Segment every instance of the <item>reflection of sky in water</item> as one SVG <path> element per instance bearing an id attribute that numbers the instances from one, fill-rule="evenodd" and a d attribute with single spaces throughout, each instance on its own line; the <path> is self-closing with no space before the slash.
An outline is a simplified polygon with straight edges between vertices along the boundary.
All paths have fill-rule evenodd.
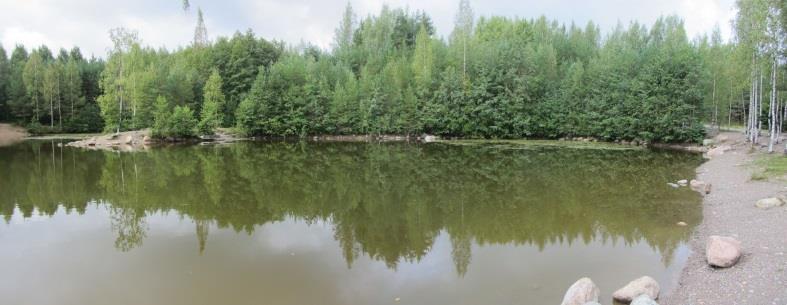
<path id="1" fill-rule="evenodd" d="M 550 304 L 559 302 L 566 288 L 579 277 L 590 276 L 597 282 L 608 304 L 611 292 L 640 275 L 653 275 L 668 289 L 673 276 L 687 256 L 685 245 L 679 246 L 671 263 L 666 268 L 660 254 L 643 241 L 627 244 L 618 237 L 605 242 L 574 240 L 569 247 L 568 242 L 549 243 L 542 251 L 533 245 L 489 244 L 481 246 L 474 242 L 471 247 L 472 256 L 467 272 L 463 277 L 458 276 L 453 259 L 450 236 L 442 230 L 426 255 L 417 261 L 400 261 L 394 270 L 363 253 L 348 267 L 331 223 L 323 221 L 305 222 L 291 218 L 258 226 L 252 234 L 210 226 L 207 247 L 200 256 L 194 221 L 175 212 L 158 213 L 146 217 L 147 235 L 142 245 L 127 252 L 117 251 L 114 246 L 115 235 L 110 226 L 108 208 L 91 205 L 84 215 L 67 214 L 61 209 L 52 217 L 22 218 L 21 213 L 15 213 L 8 224 L 0 224 L 0 259 L 4 262 L 0 280 L 0 303 L 5 304 L 385 304 L 394 304 L 394 298 L 401 298 L 401 304 Z"/>

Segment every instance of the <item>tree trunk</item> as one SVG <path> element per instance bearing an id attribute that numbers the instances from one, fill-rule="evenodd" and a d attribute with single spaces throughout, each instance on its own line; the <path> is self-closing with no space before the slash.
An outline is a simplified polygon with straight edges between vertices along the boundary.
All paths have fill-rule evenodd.
<path id="1" fill-rule="evenodd" d="M 771 83 L 770 110 L 770 114 L 771 118 L 770 120 L 771 126 L 769 126 L 770 131 L 770 135 L 768 151 L 769 153 L 773 153 L 773 146 L 776 141 L 777 137 L 776 124 L 777 116 L 776 87 L 776 76 L 778 65 L 776 56 L 774 56 L 772 64 L 771 79 Z"/>
<path id="2" fill-rule="evenodd" d="M 50 106 L 50 128 L 53 128 L 54 124 L 54 103 L 53 99 L 54 99 L 53 95 L 50 91 L 48 95 L 48 97 Z"/>
<path id="3" fill-rule="evenodd" d="M 718 105 L 716 99 L 716 77 L 714 76 L 713 82 L 712 101 L 714 106 L 713 123 L 717 126 L 719 126 L 718 117 Z"/>
<path id="4" fill-rule="evenodd" d="M 57 94 L 58 108 L 59 126 L 59 130 L 62 131 L 62 98 L 60 89 L 61 89 L 59 84 L 58 82 L 57 89 Z"/>
<path id="5" fill-rule="evenodd" d="M 119 134 L 121 130 L 122 126 L 123 106 L 123 88 L 122 84 L 121 84 L 118 91 L 119 97 L 119 116 L 118 120 L 117 133 Z M 119 70 L 119 74 L 118 78 L 122 81 L 123 74 L 123 70 L 122 53 L 121 55 L 120 66 Z"/>

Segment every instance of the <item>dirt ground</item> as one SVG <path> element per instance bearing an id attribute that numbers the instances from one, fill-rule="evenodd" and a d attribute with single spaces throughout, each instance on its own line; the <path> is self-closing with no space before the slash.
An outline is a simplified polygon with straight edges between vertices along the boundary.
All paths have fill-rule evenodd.
<path id="1" fill-rule="evenodd" d="M 787 210 L 784 206 L 767 210 L 758 209 L 754 205 L 757 200 L 787 193 L 786 183 L 777 181 L 751 181 L 751 174 L 754 169 L 751 163 L 756 156 L 741 133 L 723 133 L 717 139 L 726 137 L 726 144 L 732 148 L 721 156 L 716 156 L 698 168 L 698 179 L 712 184 L 712 193 L 704 197 L 703 221 L 697 228 L 690 242 L 692 253 L 680 277 L 678 288 L 658 303 L 665 305 L 723 305 L 727 304 L 778 305 L 787 305 Z M 706 239 L 711 235 L 722 235 L 733 236 L 742 242 L 743 256 L 738 264 L 728 269 L 715 269 L 708 266 L 705 257 Z"/>
<path id="2" fill-rule="evenodd" d="M 23 140 L 24 138 L 28 136 L 27 132 L 22 128 L 7 124 L 0 124 L 0 147 L 5 146 L 11 145 L 18 142 Z"/>

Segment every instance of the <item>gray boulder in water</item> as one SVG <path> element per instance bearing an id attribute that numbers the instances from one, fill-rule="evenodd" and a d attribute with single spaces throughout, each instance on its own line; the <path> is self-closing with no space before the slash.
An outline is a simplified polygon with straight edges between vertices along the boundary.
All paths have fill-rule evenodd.
<path id="1" fill-rule="evenodd" d="M 598 302 L 600 291 L 599 289 L 591 279 L 587 278 L 582 278 L 572 285 L 571 285 L 565 294 L 561 305 L 584 305 L 587 303 Z"/>

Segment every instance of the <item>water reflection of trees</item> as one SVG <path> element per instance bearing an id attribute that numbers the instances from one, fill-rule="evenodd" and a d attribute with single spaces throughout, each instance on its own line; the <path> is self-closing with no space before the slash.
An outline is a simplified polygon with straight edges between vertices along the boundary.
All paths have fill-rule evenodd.
<path id="1" fill-rule="evenodd" d="M 463 275 L 471 258 L 471 244 L 528 244 L 540 248 L 556 243 L 624 240 L 628 244 L 642 239 L 669 259 L 676 246 L 688 237 L 688 231 L 672 225 L 679 220 L 697 223 L 702 214 L 698 195 L 685 190 L 667 189 L 665 182 L 693 175 L 693 167 L 700 161 L 694 156 L 669 153 L 559 149 L 520 150 L 434 145 L 329 143 L 325 144 L 278 143 L 272 144 L 249 143 L 223 147 L 182 147 L 139 153 L 85 152 L 56 146 L 51 143 L 36 142 L 0 149 L 0 207 L 7 220 L 16 208 L 27 218 L 36 210 L 51 215 L 61 206 L 82 214 L 91 201 L 109 207 L 117 248 L 126 251 L 141 244 L 146 234 L 145 216 L 153 213 L 175 211 L 194 220 L 200 252 L 206 247 L 210 224 L 250 233 L 259 225 L 292 217 L 307 221 L 330 220 L 349 265 L 362 253 L 394 267 L 400 260 L 416 261 L 424 257 L 442 229 L 450 235 L 457 272 Z"/>

